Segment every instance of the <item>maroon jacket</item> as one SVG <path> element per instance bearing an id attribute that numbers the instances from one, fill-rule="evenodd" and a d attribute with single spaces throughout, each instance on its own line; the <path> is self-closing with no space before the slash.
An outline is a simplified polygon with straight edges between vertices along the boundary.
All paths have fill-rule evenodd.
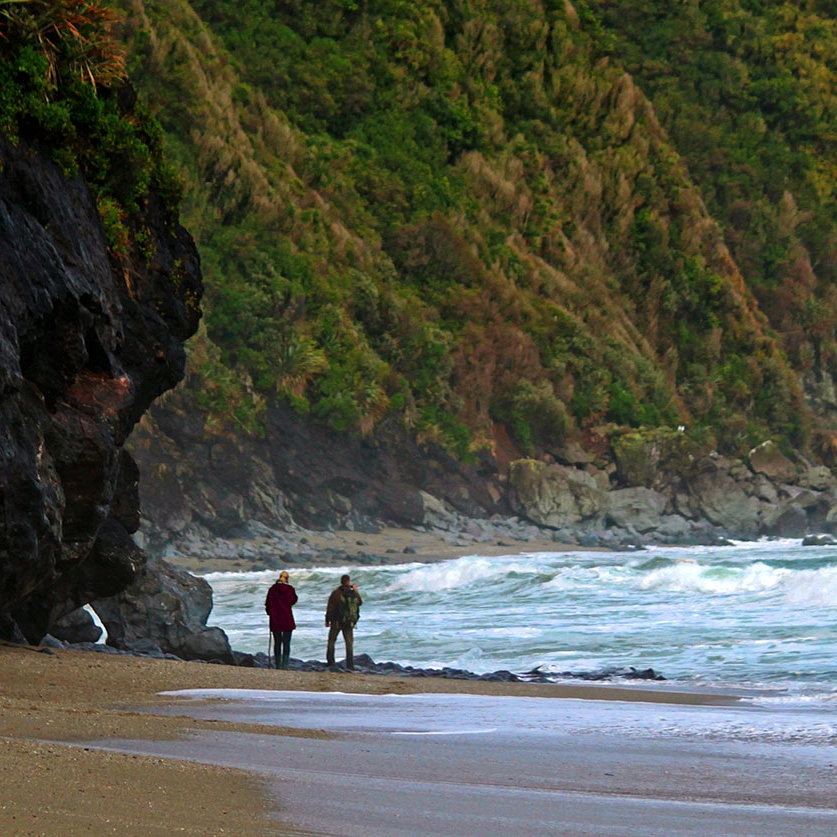
<path id="1" fill-rule="evenodd" d="M 269 617 L 269 628 L 273 632 L 293 631 L 296 626 L 291 607 L 298 601 L 298 597 L 293 586 L 277 581 L 269 589 L 265 603 L 265 610 Z"/>

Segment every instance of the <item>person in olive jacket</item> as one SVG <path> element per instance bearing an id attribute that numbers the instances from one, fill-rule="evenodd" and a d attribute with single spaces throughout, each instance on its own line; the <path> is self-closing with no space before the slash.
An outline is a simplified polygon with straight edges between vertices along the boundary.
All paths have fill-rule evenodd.
<path id="1" fill-rule="evenodd" d="M 354 670 L 353 649 L 353 633 L 354 627 L 359 617 L 359 608 L 363 601 L 359 593 L 357 584 L 352 584 L 349 574 L 341 576 L 341 584 L 331 594 L 328 600 L 325 616 L 325 626 L 329 628 L 327 644 L 327 665 L 335 666 L 335 644 L 338 633 L 342 633 L 344 638 L 346 651 L 346 669 Z"/>
<path id="2" fill-rule="evenodd" d="M 294 587 L 289 584 L 289 575 L 287 571 L 282 571 L 278 580 L 269 588 L 265 602 L 265 610 L 269 617 L 269 627 L 274 640 L 274 646 L 275 664 L 277 669 L 287 669 L 290 656 L 291 635 L 296 626 L 292 610 L 293 605 L 299 600 Z"/>

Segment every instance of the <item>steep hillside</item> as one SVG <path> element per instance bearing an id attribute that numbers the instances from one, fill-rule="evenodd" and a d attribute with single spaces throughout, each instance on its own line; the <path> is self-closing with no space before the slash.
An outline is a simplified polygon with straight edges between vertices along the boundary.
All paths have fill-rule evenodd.
<path id="1" fill-rule="evenodd" d="M 192 343 L 186 383 L 154 408 L 130 443 L 142 467 L 147 529 L 162 551 L 173 540 L 253 533 L 249 525 L 369 528 L 384 523 L 456 526 L 449 516 L 519 515 L 587 542 L 612 525 L 618 542 L 633 542 L 639 514 L 654 506 L 663 516 L 651 529 L 665 542 L 816 530 L 830 520 L 833 483 L 835 444 L 833 221 L 832 23 L 824 5 L 731 0 L 694 4 L 578 2 L 261 2 L 121 0 L 130 71 L 166 132 L 167 148 L 186 179 L 185 218 L 201 249 L 207 287 L 204 324 Z M 756 465 L 768 439 L 770 455 L 790 456 L 767 471 Z"/>
<path id="2" fill-rule="evenodd" d="M 265 403 L 276 398 L 340 431 L 369 435 L 387 418 L 465 458 L 496 443 L 500 426 L 520 451 L 537 453 L 598 425 L 685 425 L 695 437 L 737 452 L 770 435 L 798 445 L 805 441 L 806 420 L 795 378 L 724 241 L 724 229 L 712 218 L 643 92 L 618 63 L 601 56 L 596 28 L 569 3 L 507 3 L 179 2 L 151 4 L 124 2 L 132 72 L 160 119 L 187 180 L 186 219 L 200 246 L 207 278 L 206 329 L 193 351 L 196 401 L 217 420 L 256 433 L 263 431 Z"/>
<path id="3" fill-rule="evenodd" d="M 689 170 L 711 214 L 719 221 L 726 243 L 797 373 L 801 375 L 819 418 L 820 452 L 828 456 L 835 407 L 834 376 L 837 359 L 837 204 L 834 193 L 837 168 L 837 21 L 833 2 L 745 2 L 733 0 L 678 4 L 655 2 L 616 3 L 591 0 L 583 5 L 600 21 L 597 53 L 625 66 L 652 101 L 654 109 Z"/>

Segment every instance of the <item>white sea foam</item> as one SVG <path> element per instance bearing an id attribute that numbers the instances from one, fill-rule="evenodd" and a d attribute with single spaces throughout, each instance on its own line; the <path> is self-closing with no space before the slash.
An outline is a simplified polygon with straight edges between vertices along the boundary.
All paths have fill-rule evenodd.
<path id="1" fill-rule="evenodd" d="M 296 727 L 380 731 L 395 735 L 461 735 L 490 734 L 500 729 L 515 736 L 584 735 L 605 732 L 609 735 L 800 744 L 829 745 L 837 744 L 837 724 L 824 706 L 774 702 L 770 713 L 751 700 L 729 705 L 702 705 L 663 704 L 615 700 L 587 700 L 453 694 L 370 695 L 225 689 L 196 689 L 160 693 L 198 703 L 200 707 L 190 711 L 188 702 L 177 706 L 177 713 L 221 720 L 244 720 L 270 725 L 285 725 L 291 716 Z M 218 701 L 207 707 L 205 701 Z"/>
<path id="2" fill-rule="evenodd" d="M 837 567 L 829 567 L 815 570 L 803 570 L 790 574 L 783 587 L 785 600 L 791 605 L 808 606 L 812 605 L 837 608 Z"/>
<path id="3" fill-rule="evenodd" d="M 638 579 L 637 586 L 644 590 L 661 589 L 678 592 L 692 592 L 716 594 L 727 594 L 769 590 L 781 584 L 783 580 L 791 571 L 784 569 L 774 569 L 761 562 L 738 568 L 719 567 L 687 561 L 680 561 L 670 566 L 656 570 Z"/>
<path id="4" fill-rule="evenodd" d="M 436 592 L 474 586 L 482 582 L 496 583 L 514 574 L 532 576 L 540 570 L 536 555 L 525 561 L 519 558 L 467 556 L 442 563 L 412 565 L 400 572 L 390 570 L 393 576 L 387 589 L 390 593 L 404 590 Z"/>

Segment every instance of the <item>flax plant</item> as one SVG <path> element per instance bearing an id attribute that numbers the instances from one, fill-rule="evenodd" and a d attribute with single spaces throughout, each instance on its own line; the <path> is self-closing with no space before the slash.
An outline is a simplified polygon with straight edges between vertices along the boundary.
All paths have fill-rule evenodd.
<path id="1" fill-rule="evenodd" d="M 59 86 L 62 74 L 66 72 L 95 88 L 99 85 L 112 87 L 125 78 L 125 60 L 120 46 L 112 36 L 112 27 L 116 21 L 114 13 L 103 5 L 85 0 L 0 0 L 0 47 L 24 43 L 34 45 L 47 61 L 47 76 L 51 86 Z"/>

